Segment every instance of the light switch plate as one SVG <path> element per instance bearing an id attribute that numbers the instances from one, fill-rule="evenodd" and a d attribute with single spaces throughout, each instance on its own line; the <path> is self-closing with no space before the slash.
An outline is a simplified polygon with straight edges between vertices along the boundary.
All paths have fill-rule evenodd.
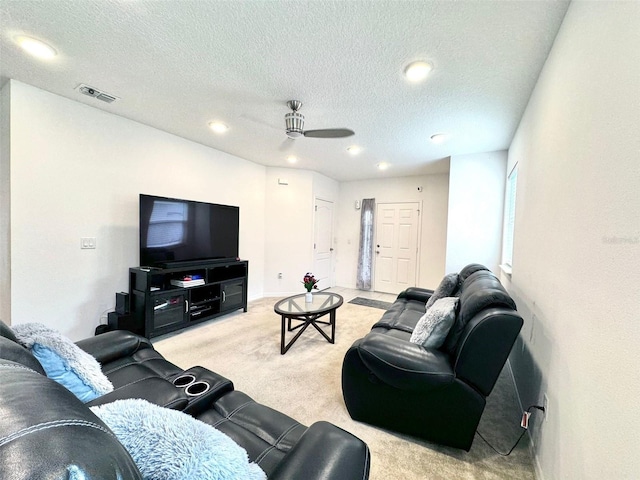
<path id="1" fill-rule="evenodd" d="M 94 237 L 81 237 L 81 249 L 95 249 L 96 247 L 96 238 Z"/>

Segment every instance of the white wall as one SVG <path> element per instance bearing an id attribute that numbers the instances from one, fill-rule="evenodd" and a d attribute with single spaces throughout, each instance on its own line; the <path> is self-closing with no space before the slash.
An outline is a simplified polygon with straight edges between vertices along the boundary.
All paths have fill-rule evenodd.
<path id="1" fill-rule="evenodd" d="M 302 292 L 300 282 L 304 273 L 312 269 L 312 229 L 313 207 L 313 175 L 310 171 L 282 168 L 269 168 L 266 173 L 265 222 L 266 223 L 264 245 L 266 254 L 265 261 L 265 296 L 284 296 L 288 293 Z M 282 279 L 278 279 L 278 273 L 282 273 Z M 279 179 L 287 184 L 279 184 Z"/>
<path id="2" fill-rule="evenodd" d="M 361 211 L 354 208 L 354 201 L 374 197 L 377 203 L 422 202 L 421 219 L 421 238 L 419 264 L 418 286 L 435 289 L 444 274 L 447 231 L 447 211 L 449 174 L 432 175 L 348 182 L 340 183 L 340 198 L 338 210 L 338 227 L 335 237 L 336 253 L 336 285 L 355 289 L 356 283 Z M 423 192 L 418 191 L 419 186 L 423 186 Z"/>
<path id="3" fill-rule="evenodd" d="M 523 405 L 538 403 L 546 391 L 550 407 L 547 421 L 536 423 L 533 434 L 539 479 L 637 479 L 639 474 L 640 417 L 637 413 L 640 390 L 639 318 L 640 296 L 640 61 L 640 2 L 596 2 L 574 1 L 570 6 L 509 151 L 509 165 L 519 162 L 512 279 L 504 278 L 525 320 L 522 338 L 512 353 L 511 361 Z"/>
<path id="4" fill-rule="evenodd" d="M 481 263 L 494 272 L 498 272 L 501 254 L 507 154 L 506 150 L 486 153 L 451 157 L 450 162 L 446 260 L 446 273 L 457 272 L 470 263 Z"/>
<path id="5" fill-rule="evenodd" d="M 265 252 L 266 250 L 264 296 L 283 296 L 304 292 L 301 282 L 305 273 L 313 269 L 314 198 L 317 197 L 337 203 L 339 187 L 338 182 L 318 173 L 304 170 L 284 168 L 268 168 L 266 175 L 265 221 L 266 225 Z M 286 185 L 279 184 L 279 180 L 286 181 Z M 278 273 L 282 273 L 282 279 L 278 278 Z"/>
<path id="6" fill-rule="evenodd" d="M 11 285 L 10 254 L 11 250 L 10 241 L 10 86 L 8 82 L 0 92 L 0 319 L 7 323 L 11 322 Z"/>
<path id="7" fill-rule="evenodd" d="M 312 172 L 313 182 L 313 197 L 333 202 L 337 202 L 339 198 L 340 184 L 336 181 L 317 172 Z"/>
<path id="8" fill-rule="evenodd" d="M 138 194 L 144 193 L 240 206 L 240 256 L 250 261 L 248 297 L 255 298 L 263 296 L 265 221 L 265 167 L 250 162 L 15 81 L 11 81 L 11 302 L 13 323 L 37 321 L 50 325 L 74 339 L 90 336 L 104 311 L 114 307 L 114 292 L 128 290 L 128 268 L 138 264 Z M 97 237 L 97 250 L 80 250 L 80 237 Z"/>

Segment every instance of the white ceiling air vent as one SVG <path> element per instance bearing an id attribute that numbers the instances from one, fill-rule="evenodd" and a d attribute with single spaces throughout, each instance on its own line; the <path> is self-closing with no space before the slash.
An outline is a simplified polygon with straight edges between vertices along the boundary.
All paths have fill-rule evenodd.
<path id="1" fill-rule="evenodd" d="M 88 96 L 93 97 L 104 102 L 111 103 L 118 99 L 118 97 L 108 94 L 95 88 L 85 84 L 80 84 L 76 89 L 81 93 Z"/>

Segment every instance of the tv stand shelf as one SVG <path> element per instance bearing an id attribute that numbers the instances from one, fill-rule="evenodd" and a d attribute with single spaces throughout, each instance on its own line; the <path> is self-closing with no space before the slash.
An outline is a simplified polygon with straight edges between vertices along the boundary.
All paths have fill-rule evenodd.
<path id="1" fill-rule="evenodd" d="M 190 263 L 189 265 L 173 266 L 169 268 L 136 267 L 129 270 L 130 284 L 131 313 L 134 319 L 135 332 L 149 338 L 184 328 L 242 308 L 246 313 L 247 309 L 247 293 L 248 261 L 238 261 Z M 182 287 L 172 285 L 171 280 L 181 280 L 189 276 L 197 276 L 204 280 L 204 284 Z"/>

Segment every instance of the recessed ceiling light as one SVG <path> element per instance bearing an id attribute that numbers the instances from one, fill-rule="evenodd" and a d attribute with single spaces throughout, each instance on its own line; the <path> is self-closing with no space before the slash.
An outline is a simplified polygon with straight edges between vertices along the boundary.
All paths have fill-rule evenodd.
<path id="1" fill-rule="evenodd" d="M 352 145 L 347 148 L 347 151 L 352 155 L 357 155 L 362 151 L 362 147 L 361 147 L 357 145 Z"/>
<path id="2" fill-rule="evenodd" d="M 426 78 L 433 68 L 433 67 L 430 63 L 423 61 L 417 61 L 408 65 L 405 69 L 405 75 L 408 80 L 412 82 L 418 82 L 423 80 Z"/>
<path id="3" fill-rule="evenodd" d="M 385 170 L 389 168 L 389 164 L 385 162 L 381 162 L 377 164 L 377 168 L 380 170 Z"/>
<path id="4" fill-rule="evenodd" d="M 430 138 L 433 143 L 440 144 L 445 142 L 449 137 L 449 135 L 444 133 L 438 133 L 440 134 L 435 134 L 430 137 Z"/>
<path id="5" fill-rule="evenodd" d="M 287 157 L 287 161 L 291 164 L 295 164 L 298 160 L 296 156 L 291 155 Z"/>
<path id="6" fill-rule="evenodd" d="M 228 129 L 229 127 L 225 124 L 221 122 L 215 121 L 211 121 L 213 122 L 209 122 L 209 127 L 216 133 L 225 133 Z"/>
<path id="7" fill-rule="evenodd" d="M 45 43 L 39 40 L 30 37 L 24 36 L 19 36 L 14 39 L 20 47 L 28 53 L 34 56 L 39 58 L 48 60 L 54 58 L 57 54 L 56 50 L 52 47 Z"/>

